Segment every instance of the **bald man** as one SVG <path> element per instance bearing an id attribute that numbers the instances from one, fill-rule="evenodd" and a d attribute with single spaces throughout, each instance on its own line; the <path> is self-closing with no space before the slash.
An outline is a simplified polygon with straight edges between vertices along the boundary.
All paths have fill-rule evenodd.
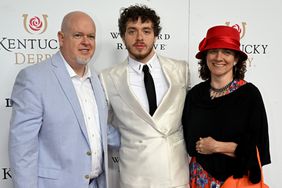
<path id="1" fill-rule="evenodd" d="M 95 72 L 90 71 L 88 64 L 92 57 L 95 51 L 96 28 L 94 22 L 89 15 L 82 12 L 77 11 L 69 13 L 65 16 L 62 22 L 61 29 L 58 33 L 58 38 L 60 46 L 60 51 L 47 60 L 24 69 L 17 76 L 12 93 L 13 108 L 10 125 L 9 148 L 9 153 L 12 176 L 14 188 L 107 188 L 107 144 L 115 146 L 119 144 L 119 136 L 115 129 L 111 127 L 107 128 L 107 107 L 104 94 L 98 78 Z"/>

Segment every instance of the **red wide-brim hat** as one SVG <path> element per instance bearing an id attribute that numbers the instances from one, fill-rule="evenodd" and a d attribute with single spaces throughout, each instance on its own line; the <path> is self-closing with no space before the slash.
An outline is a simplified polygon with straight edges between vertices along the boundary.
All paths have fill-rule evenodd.
<path id="1" fill-rule="evenodd" d="M 202 59 L 203 55 L 207 50 L 220 48 L 223 49 L 228 49 L 236 51 L 240 54 L 239 55 L 243 61 L 247 59 L 248 58 L 247 54 L 240 50 L 240 34 L 237 29 L 227 26 L 214 26 L 208 30 L 205 38 L 200 42 L 199 47 L 199 51 L 196 55 L 197 60 L 198 59 Z"/>

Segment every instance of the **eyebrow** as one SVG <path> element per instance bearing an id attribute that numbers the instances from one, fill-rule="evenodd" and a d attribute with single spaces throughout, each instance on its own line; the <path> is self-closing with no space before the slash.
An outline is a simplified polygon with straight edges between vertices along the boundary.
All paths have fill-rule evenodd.
<path id="1" fill-rule="evenodd" d="M 143 27 L 141 28 L 142 30 L 147 29 L 154 29 L 151 27 Z M 136 31 L 137 28 L 133 26 L 126 28 L 129 29 L 135 29 Z"/>

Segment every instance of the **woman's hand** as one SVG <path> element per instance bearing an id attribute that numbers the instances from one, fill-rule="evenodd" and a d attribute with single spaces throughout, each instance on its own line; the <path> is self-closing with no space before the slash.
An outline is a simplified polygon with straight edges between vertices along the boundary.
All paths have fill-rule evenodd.
<path id="1" fill-rule="evenodd" d="M 208 137 L 204 138 L 200 138 L 196 143 L 196 151 L 201 154 L 209 154 L 216 153 L 216 149 L 217 141 L 211 137 Z"/>
<path id="2" fill-rule="evenodd" d="M 236 157 L 234 153 L 237 146 L 237 144 L 233 142 L 225 142 L 217 141 L 211 137 L 207 137 L 203 138 L 199 138 L 199 139 L 196 143 L 196 151 L 201 154 L 206 154 L 221 153 L 232 157 Z"/>

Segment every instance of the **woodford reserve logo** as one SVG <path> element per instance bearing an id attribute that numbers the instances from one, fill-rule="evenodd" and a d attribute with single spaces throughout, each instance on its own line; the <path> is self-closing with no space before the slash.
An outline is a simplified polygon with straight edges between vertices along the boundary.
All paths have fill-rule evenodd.
<path id="1" fill-rule="evenodd" d="M 241 42 L 241 50 L 245 52 L 248 56 L 248 58 L 246 61 L 246 62 L 249 67 L 254 66 L 256 65 L 254 64 L 253 63 L 254 57 L 258 55 L 266 55 L 267 53 L 268 44 L 255 44 L 245 43 L 246 36 L 247 24 L 246 22 L 241 22 L 241 24 L 235 24 L 233 25 L 229 22 L 225 22 L 226 25 L 234 28 L 237 29 L 240 34 Z"/>
<path id="2" fill-rule="evenodd" d="M 24 31 L 33 37 L 25 37 L 24 33 L 21 35 L 24 37 L 10 37 L 2 36 L 0 39 L 0 53 L 3 53 L 3 49 L 5 51 L 14 53 L 14 63 L 18 65 L 28 64 L 32 64 L 37 63 L 48 58 L 52 56 L 49 52 L 58 49 L 58 43 L 57 39 L 44 37 L 48 30 L 48 15 L 45 14 L 33 16 L 29 16 L 28 14 L 22 14 L 22 20 L 21 20 L 23 31 Z M 15 34 L 15 36 L 20 36 L 17 30 L 12 30 Z"/>

